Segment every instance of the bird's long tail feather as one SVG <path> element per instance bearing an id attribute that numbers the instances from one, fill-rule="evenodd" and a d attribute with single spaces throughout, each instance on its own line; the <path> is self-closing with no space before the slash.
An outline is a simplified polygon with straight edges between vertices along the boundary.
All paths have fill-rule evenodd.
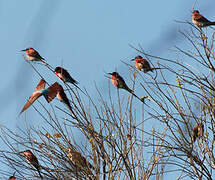
<path id="1" fill-rule="evenodd" d="M 132 90 L 126 86 L 126 88 L 123 88 L 126 90 L 130 93 L 135 97 L 141 101 L 143 104 L 145 99 L 146 98 L 148 97 L 146 96 L 142 98 L 140 98 L 132 91 L 134 90 Z"/>
<path id="2" fill-rule="evenodd" d="M 38 172 L 41 179 L 43 179 L 43 175 L 42 177 L 41 173 L 39 169 L 37 169 Z"/>
<path id="3" fill-rule="evenodd" d="M 151 71 L 159 69 L 161 69 L 163 68 L 153 67 L 149 69 L 151 70 Z"/>
<path id="4" fill-rule="evenodd" d="M 71 105 L 68 98 L 66 96 L 63 102 L 72 113 L 73 111 Z"/>
<path id="5" fill-rule="evenodd" d="M 48 63 L 44 60 L 46 59 L 42 59 L 39 61 L 43 62 L 47 67 Z"/>
<path id="6" fill-rule="evenodd" d="M 76 88 L 80 90 L 81 92 L 87 96 L 86 93 L 78 86 L 79 85 L 73 84 Z M 67 84 L 68 84 L 68 83 L 67 82 Z"/>
<path id="7" fill-rule="evenodd" d="M 214 22 L 210 22 L 210 25 L 215 25 L 215 20 Z"/>

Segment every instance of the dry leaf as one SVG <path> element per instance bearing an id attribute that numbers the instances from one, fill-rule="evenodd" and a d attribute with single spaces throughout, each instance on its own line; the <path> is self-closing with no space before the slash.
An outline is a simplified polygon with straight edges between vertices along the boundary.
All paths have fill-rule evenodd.
<path id="1" fill-rule="evenodd" d="M 57 138 L 61 138 L 61 134 L 57 133 L 53 133 L 55 134 L 53 136 Z"/>
<path id="2" fill-rule="evenodd" d="M 50 138 L 51 136 L 47 131 L 45 135 L 47 138 Z"/>

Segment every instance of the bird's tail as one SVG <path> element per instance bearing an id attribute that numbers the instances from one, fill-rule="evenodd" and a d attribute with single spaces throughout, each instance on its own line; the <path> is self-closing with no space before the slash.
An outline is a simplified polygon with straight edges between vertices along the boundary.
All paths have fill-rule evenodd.
<path id="1" fill-rule="evenodd" d="M 215 25 L 215 20 L 214 22 L 210 22 L 210 25 Z"/>
<path id="2" fill-rule="evenodd" d="M 43 176 L 42 176 L 39 168 L 37 168 L 37 170 L 41 179 L 43 179 Z"/>
<path id="3" fill-rule="evenodd" d="M 72 108 L 70 104 L 66 104 L 69 110 L 72 111 Z"/>
<path id="4" fill-rule="evenodd" d="M 157 67 L 152 67 L 151 69 L 150 67 L 150 71 L 157 70 L 158 69 L 162 69 Z"/>
<path id="5" fill-rule="evenodd" d="M 72 108 L 69 102 L 69 99 L 66 103 L 65 101 L 64 103 L 71 112 L 72 110 Z"/>
<path id="6" fill-rule="evenodd" d="M 146 97 L 147 99 L 147 96 L 146 96 L 142 98 L 140 98 L 134 93 L 135 92 L 126 86 L 124 89 L 126 90 L 130 93 L 135 97 L 140 100 L 140 101 L 144 103 Z"/>
<path id="7" fill-rule="evenodd" d="M 133 94 L 133 90 L 132 90 L 126 85 L 124 85 L 123 89 L 124 89 L 130 93 Z"/>
<path id="8" fill-rule="evenodd" d="M 86 94 L 78 85 L 74 84 L 73 84 L 76 88 L 80 90 L 81 92 L 87 96 Z"/>
<path id="9" fill-rule="evenodd" d="M 41 63 L 42 61 L 47 67 L 48 64 L 45 59 L 40 59 Z"/>
<path id="10" fill-rule="evenodd" d="M 138 99 L 143 103 L 145 103 L 145 99 L 149 96 L 146 96 L 139 98 L 136 94 L 132 93 L 132 95 L 136 97 Z"/>

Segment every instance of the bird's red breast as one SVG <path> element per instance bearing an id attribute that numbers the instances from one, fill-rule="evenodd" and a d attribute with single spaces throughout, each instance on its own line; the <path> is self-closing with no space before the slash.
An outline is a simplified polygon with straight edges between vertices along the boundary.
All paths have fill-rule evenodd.
<path id="1" fill-rule="evenodd" d="M 198 11 L 194 11 L 192 14 L 192 19 L 193 23 L 197 26 L 200 26 L 200 22 L 197 21 L 202 17 L 201 14 L 200 15 Z"/>
<path id="2" fill-rule="evenodd" d="M 58 72 L 56 72 L 56 74 L 62 81 L 64 78 L 64 77 L 62 73 Z"/>
<path id="3" fill-rule="evenodd" d="M 118 87 L 119 83 L 118 82 L 118 77 L 115 75 L 111 75 L 111 80 L 112 84 L 116 87 Z"/>
<path id="4" fill-rule="evenodd" d="M 141 59 L 136 59 L 136 61 L 135 65 L 138 70 L 141 70 L 143 67 L 143 63 L 145 62 Z"/>

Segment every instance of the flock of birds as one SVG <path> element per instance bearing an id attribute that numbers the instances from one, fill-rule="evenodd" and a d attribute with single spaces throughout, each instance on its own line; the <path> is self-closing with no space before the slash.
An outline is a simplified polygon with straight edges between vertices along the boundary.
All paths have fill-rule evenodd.
<path id="1" fill-rule="evenodd" d="M 34 91 L 24 106 L 20 113 L 22 113 L 33 104 L 33 102 L 43 95 L 49 104 L 52 100 L 56 97 L 67 106 L 69 110 L 72 110 L 69 100 L 66 95 L 62 86 L 57 82 L 45 89 L 46 81 L 42 78 Z M 215 25 L 215 22 L 210 21 L 200 14 L 198 10 L 194 10 L 192 14 L 192 20 L 193 24 L 200 28 L 206 27 L 208 26 Z M 145 73 L 161 68 L 155 68 L 150 66 L 149 62 L 141 56 L 137 56 L 131 61 L 135 61 L 135 65 L 136 69 Z M 108 74 L 112 75 L 111 76 L 111 81 L 113 85 L 117 88 L 124 89 L 131 93 L 138 98 L 127 85 L 124 80 L 119 74 L 118 72 L 113 72 Z M 80 89 L 77 85 L 79 83 L 71 77 L 67 70 L 63 68 L 58 66 L 54 71 L 57 76 L 65 83 L 70 83 Z M 27 150 L 22 152 L 26 158 L 28 163 L 34 166 L 38 172 L 41 179 L 43 178 L 40 172 L 40 165 L 36 156 L 29 150 Z M 40 56 L 40 55 L 36 50 L 31 47 L 23 50 L 26 54 L 27 58 L 31 61 L 37 61 L 42 62 L 47 65 L 47 64 L 44 58 Z M 196 140 L 204 135 L 204 126 L 201 122 L 194 127 L 192 137 L 192 142 L 193 144 Z M 79 157 L 79 159 L 82 159 L 84 164 L 89 164 L 85 158 L 77 151 L 73 151 L 79 153 L 74 156 L 73 157 L 72 161 L 75 161 L 74 157 Z M 15 173 L 8 179 L 11 180 L 16 180 Z M 71 153 L 71 149 L 67 150 Z M 142 101 L 145 99 L 139 99 Z"/>

